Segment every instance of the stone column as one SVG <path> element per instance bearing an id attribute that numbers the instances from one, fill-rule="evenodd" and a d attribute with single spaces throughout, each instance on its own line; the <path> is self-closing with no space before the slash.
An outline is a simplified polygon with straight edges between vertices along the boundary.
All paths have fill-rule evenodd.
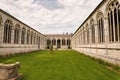
<path id="1" fill-rule="evenodd" d="M 120 33 L 119 35 L 120 31 L 120 29 L 119 25 L 120 27 L 119 18 L 119 13 L 118 15 L 119 10 L 118 8 L 116 12 L 117 16 L 117 25 L 118 37 L 118 41 L 120 41 Z"/>
<path id="2" fill-rule="evenodd" d="M 60 39 L 60 45 L 62 49 L 62 39 Z"/>
<path id="3" fill-rule="evenodd" d="M 56 49 L 57 47 L 57 37 L 56 39 Z"/>
<path id="4" fill-rule="evenodd" d="M 97 23 L 96 21 L 95 28 L 95 43 L 97 44 L 99 42 L 98 39 L 98 28 Z"/>
<path id="5" fill-rule="evenodd" d="M 0 24 L 0 44 L 4 43 L 3 42 L 4 30 L 4 25 L 2 24 Z"/>
<path id="6" fill-rule="evenodd" d="M 20 28 L 19 35 L 19 44 L 21 44 L 21 34 L 22 32 Z"/>
<path id="7" fill-rule="evenodd" d="M 92 36 L 91 32 L 92 34 L 91 27 L 89 24 L 89 48 L 90 46 L 89 52 L 91 52 L 91 48 L 92 40 Z"/>
<path id="8" fill-rule="evenodd" d="M 108 49 L 107 51 L 109 40 L 109 29 L 108 20 L 106 16 L 104 19 L 104 32 L 105 44 L 106 49 L 105 53 L 107 56 L 108 53 Z"/>
<path id="9" fill-rule="evenodd" d="M 25 31 L 24 43 L 25 44 L 27 44 L 27 33 Z"/>
<path id="10" fill-rule="evenodd" d="M 114 35 L 113 33 L 114 37 L 114 43 L 116 40 L 115 29 L 115 24 L 114 19 L 115 21 L 114 16 L 114 11 L 112 11 L 113 15 L 112 13 L 113 21 L 113 29 L 114 33 L 113 31 Z"/>

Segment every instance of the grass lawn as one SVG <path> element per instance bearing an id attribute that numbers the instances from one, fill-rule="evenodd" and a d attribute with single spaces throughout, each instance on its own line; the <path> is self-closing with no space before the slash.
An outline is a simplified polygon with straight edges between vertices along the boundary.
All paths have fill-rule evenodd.
<path id="1" fill-rule="evenodd" d="M 24 74 L 24 78 L 21 80 L 120 80 L 120 74 L 117 73 L 108 69 L 104 66 L 100 64 L 99 64 L 88 57 L 85 57 L 87 56 L 81 54 L 78 52 L 71 50 L 61 50 L 59 51 L 54 51 L 54 54 L 50 54 L 50 51 L 42 51 L 34 52 L 30 54 L 19 55 L 13 56 L 6 58 L 2 58 L 0 59 L 0 63 L 2 62 L 15 61 L 19 61 L 21 63 L 21 67 L 19 72 L 20 72 Z"/>

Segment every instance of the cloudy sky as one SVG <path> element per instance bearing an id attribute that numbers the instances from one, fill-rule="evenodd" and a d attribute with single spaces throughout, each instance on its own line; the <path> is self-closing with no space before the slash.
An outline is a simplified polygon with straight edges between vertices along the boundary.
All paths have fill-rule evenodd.
<path id="1" fill-rule="evenodd" d="M 82 23 L 87 17 L 96 7 L 102 0 L 0 0 L 0 8 L 5 11 L 12 15 L 23 22 L 30 26 L 38 31 L 39 31 L 44 34 L 48 34 L 49 33 L 54 34 L 58 33 L 58 34 L 62 33 L 66 33 L 66 32 L 70 33 L 74 33 L 75 31 Z"/>

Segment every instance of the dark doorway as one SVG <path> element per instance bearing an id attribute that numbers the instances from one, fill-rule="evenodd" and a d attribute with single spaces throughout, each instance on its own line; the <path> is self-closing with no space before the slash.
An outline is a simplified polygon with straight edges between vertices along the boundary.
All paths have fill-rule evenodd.
<path id="1" fill-rule="evenodd" d="M 61 48 L 61 42 L 59 38 L 57 41 L 57 48 Z"/>

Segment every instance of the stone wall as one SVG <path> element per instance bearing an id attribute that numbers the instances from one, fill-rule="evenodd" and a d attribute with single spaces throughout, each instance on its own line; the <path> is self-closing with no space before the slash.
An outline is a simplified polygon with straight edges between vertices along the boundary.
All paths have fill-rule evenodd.
<path id="1" fill-rule="evenodd" d="M 26 24 L 17 19 L 9 14 L 0 9 L 0 55 L 12 54 L 17 53 L 27 52 L 31 51 L 40 50 L 46 49 L 46 36 L 37 31 Z M 6 30 L 6 27 L 7 25 L 7 28 L 10 27 L 12 27 L 9 29 L 11 30 L 7 29 L 7 31 L 4 30 Z M 18 31 L 19 30 L 18 32 L 15 31 L 17 27 Z M 24 31 L 24 36 L 23 33 L 23 29 Z M 18 39 L 18 40 L 16 39 L 17 37 Z M 10 41 L 7 40 L 11 39 L 10 40 Z M 15 34 L 17 35 L 16 37 Z M 15 33 L 19 33 L 17 34 Z M 9 35 L 8 33 L 9 32 Z M 6 34 L 8 35 L 5 35 Z"/>
<path id="2" fill-rule="evenodd" d="M 114 16 L 115 14 L 114 15 L 113 13 L 110 17 L 113 17 L 113 18 L 110 19 L 110 20 L 113 19 L 113 24 L 110 24 L 109 20 L 109 15 L 108 15 L 111 10 L 111 6 L 112 8 L 112 12 L 115 13 L 113 9 L 115 9 L 119 10 L 117 11 L 116 14 L 119 14 L 118 13 L 118 11 L 119 11 L 120 13 L 120 3 L 119 0 L 103 0 L 97 7 L 89 16 L 76 31 L 72 37 L 72 49 L 76 50 L 85 54 L 88 55 L 94 56 L 98 58 L 101 58 L 108 61 L 109 62 L 117 64 L 120 64 L 120 36 L 119 38 L 120 32 L 119 28 L 120 24 L 120 21 L 118 19 L 120 16 L 120 14 L 119 15 L 116 15 L 117 17 L 116 19 Z M 91 21 L 94 21 L 94 30 L 91 29 L 93 29 L 92 26 L 93 28 Z M 117 22 L 118 21 L 116 25 L 115 20 L 115 18 Z M 113 33 L 110 31 L 113 30 Z M 95 34 L 95 39 L 93 39 L 94 37 Z M 92 32 L 95 31 L 95 33 Z M 90 32 L 89 33 L 89 34 L 86 33 Z M 95 42 L 92 41 L 96 40 L 95 41 Z"/>

